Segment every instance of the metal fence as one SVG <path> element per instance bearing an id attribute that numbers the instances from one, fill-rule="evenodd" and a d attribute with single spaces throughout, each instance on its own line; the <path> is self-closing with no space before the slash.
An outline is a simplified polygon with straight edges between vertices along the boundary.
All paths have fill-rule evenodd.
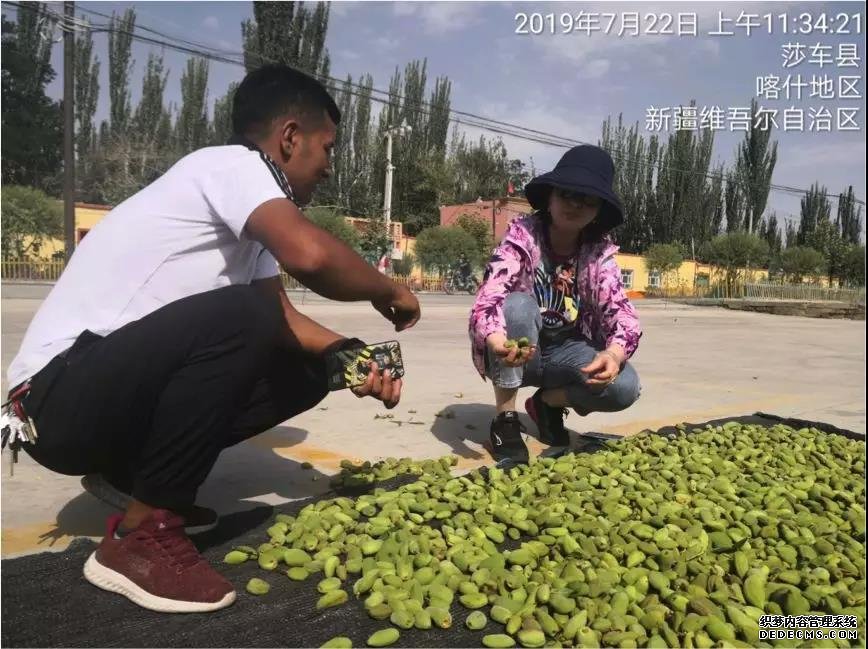
<path id="1" fill-rule="evenodd" d="M 31 261 L 9 260 L 0 260 L 0 278 L 7 280 L 32 281 L 56 281 L 60 276 L 65 266 L 65 261 Z"/>
<path id="2" fill-rule="evenodd" d="M 688 298 L 778 300 L 820 302 L 838 302 L 850 304 L 866 304 L 866 288 L 838 288 L 810 284 L 740 283 L 733 284 L 719 283 L 707 286 L 648 287 L 644 297 L 655 298 Z M 0 260 L 0 276 L 3 280 L 24 281 L 57 281 L 65 267 L 65 261 L 40 261 Z M 443 277 L 428 275 L 419 278 L 395 275 L 393 280 L 416 291 L 443 292 Z M 301 290 L 306 288 L 294 278 L 281 272 L 283 284 L 288 290 Z"/>
<path id="3" fill-rule="evenodd" d="M 806 284 L 796 285 L 764 283 L 745 285 L 744 297 L 748 299 L 769 300 L 807 301 L 816 302 L 840 302 L 852 304 L 864 304 L 866 293 L 864 287 L 856 289 L 840 288 Z"/>
<path id="4" fill-rule="evenodd" d="M 397 283 L 408 287 L 414 291 L 438 292 L 443 291 L 443 279 L 437 276 L 424 276 L 420 278 L 416 278 L 407 276 L 395 275 L 390 278 Z M 305 287 L 296 279 L 285 273 L 281 273 L 283 284 L 287 290 L 303 290 Z"/>
<path id="5" fill-rule="evenodd" d="M 865 304 L 866 293 L 864 288 L 841 288 L 807 284 L 747 283 L 720 283 L 707 286 L 686 286 L 650 288 L 646 290 L 645 297 L 654 298 L 740 299 L 774 301 L 837 302 L 851 304 Z"/>

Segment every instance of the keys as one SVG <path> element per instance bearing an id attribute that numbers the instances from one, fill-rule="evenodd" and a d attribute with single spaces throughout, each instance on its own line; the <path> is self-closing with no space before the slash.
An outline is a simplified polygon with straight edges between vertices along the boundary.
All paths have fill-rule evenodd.
<path id="1" fill-rule="evenodd" d="M 14 476 L 14 466 L 18 460 L 18 453 L 22 443 L 34 444 L 37 438 L 36 428 L 31 418 L 24 415 L 24 421 L 18 414 L 17 410 L 24 414 L 14 402 L 4 407 L 0 416 L 0 439 L 2 439 L 2 449 L 9 447 L 8 459 L 9 475 Z"/>

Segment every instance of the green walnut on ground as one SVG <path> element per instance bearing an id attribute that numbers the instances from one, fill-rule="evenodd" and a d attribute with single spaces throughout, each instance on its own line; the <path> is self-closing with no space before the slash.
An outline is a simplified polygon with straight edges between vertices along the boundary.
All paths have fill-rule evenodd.
<path id="1" fill-rule="evenodd" d="M 861 638 L 865 638 L 865 444 L 814 429 L 732 423 L 665 436 L 645 434 L 607 444 L 601 451 L 552 459 L 533 459 L 528 466 L 473 471 L 461 476 L 451 476 L 452 460 L 387 461 L 379 470 L 393 471 L 399 463 L 419 479 L 393 490 L 377 488 L 356 498 L 339 497 L 308 504 L 294 516 L 279 514 L 267 533 L 270 539 L 256 549 L 239 546 L 225 557 L 229 565 L 255 558 L 265 570 L 276 564 L 317 576 L 321 607 L 339 606 L 355 596 L 371 618 L 393 624 L 367 640 L 373 647 L 397 642 L 400 627 L 443 633 L 443 646 L 451 646 L 452 604 L 462 607 L 461 632 L 479 628 L 479 643 L 491 647 L 591 646 L 620 647 L 772 647 L 758 638 L 761 615 L 854 615 Z M 838 639 L 822 646 L 859 645 Z M 368 475 L 377 465 L 361 466 Z"/>

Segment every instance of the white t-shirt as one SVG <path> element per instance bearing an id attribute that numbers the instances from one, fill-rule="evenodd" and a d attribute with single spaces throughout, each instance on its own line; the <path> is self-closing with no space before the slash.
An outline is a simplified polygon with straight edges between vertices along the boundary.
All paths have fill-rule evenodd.
<path id="1" fill-rule="evenodd" d="M 291 198 L 292 194 L 281 171 L 265 156 L 240 144 L 201 149 L 185 156 L 157 180 L 110 211 L 83 239 L 62 275 L 31 322 L 20 349 L 8 370 L 9 387 L 13 387 L 33 376 L 55 356 L 69 348 L 85 329 L 104 336 L 178 299 L 233 284 L 249 284 L 253 280 L 276 276 L 280 270 L 274 257 L 257 242 L 247 238 L 244 229 L 248 217 L 260 205 L 274 198 Z"/>

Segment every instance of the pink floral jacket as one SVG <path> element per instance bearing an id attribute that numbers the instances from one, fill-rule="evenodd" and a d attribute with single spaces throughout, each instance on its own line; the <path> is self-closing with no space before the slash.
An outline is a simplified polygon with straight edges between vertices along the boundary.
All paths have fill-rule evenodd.
<path id="1" fill-rule="evenodd" d="M 484 357 L 487 337 L 493 333 L 507 331 L 502 308 L 507 295 L 512 292 L 533 293 L 533 277 L 542 255 L 541 245 L 544 240 L 542 221 L 535 215 L 529 215 L 512 221 L 503 240 L 494 253 L 486 269 L 483 283 L 479 290 L 470 315 L 469 331 L 472 342 L 473 362 L 481 376 L 485 376 Z M 599 243 L 583 246 L 579 252 L 577 281 L 581 303 L 577 329 L 582 336 L 601 345 L 617 344 L 624 348 L 628 359 L 636 350 L 642 333 L 636 312 L 626 295 L 621 282 L 620 270 L 613 257 L 619 248 L 608 238 Z"/>

